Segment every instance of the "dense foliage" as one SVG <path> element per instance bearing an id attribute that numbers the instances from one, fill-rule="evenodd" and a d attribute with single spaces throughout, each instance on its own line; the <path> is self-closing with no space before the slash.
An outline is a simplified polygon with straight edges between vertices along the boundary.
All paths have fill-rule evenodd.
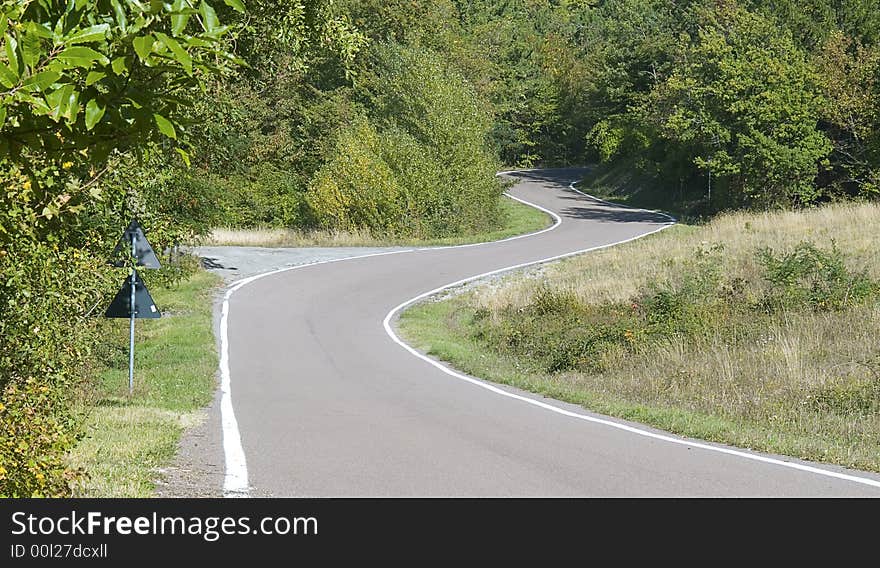
<path id="1" fill-rule="evenodd" d="M 878 0 L 553 0 L 391 0 L 251 0 L 143 2 L 136 0 L 0 0 L 0 284 L 0 495 L 64 495 L 69 475 L 61 458 L 77 436 L 67 400 L 76 382 L 86 375 L 96 316 L 119 280 L 103 263 L 126 219 L 136 215 L 147 228 L 155 248 L 164 250 L 220 225 L 369 230 L 377 236 L 440 237 L 492 229 L 499 224 L 497 168 L 590 163 L 635 171 L 674 198 L 696 194 L 706 211 L 735 207 L 800 206 L 833 199 L 880 195 L 880 8 Z"/>
<path id="2" fill-rule="evenodd" d="M 686 193 L 703 201 L 703 211 L 745 206 L 803 205 L 831 199 L 876 196 L 880 177 L 880 54 L 880 4 L 875 0 L 789 2 L 777 0 L 631 0 L 538 2 L 533 0 L 430 0 L 423 2 L 345 0 L 338 6 L 346 24 L 361 34 L 351 65 L 342 65 L 334 52 L 324 53 L 313 67 L 279 66 L 286 56 L 272 51 L 273 64 L 250 70 L 223 85 L 219 108 L 213 100 L 207 127 L 213 133 L 195 178 L 221 191 L 220 223 L 234 226 L 343 227 L 359 226 L 397 234 L 414 234 L 411 219 L 397 227 L 375 226 L 375 213 L 330 216 L 313 194 L 320 185 L 329 196 L 328 173 L 346 160 L 339 153 L 363 154 L 365 148 L 343 145 L 367 117 L 388 152 L 389 128 L 379 107 L 414 71 L 406 66 L 389 66 L 388 53 L 413 53 L 423 74 L 461 77 L 463 96 L 490 120 L 484 137 L 456 140 L 461 154 L 481 155 L 487 146 L 505 166 L 567 165 L 600 162 L 607 168 L 631 169 L 677 199 Z M 411 136 L 414 125 L 431 122 L 429 101 L 442 99 L 446 81 L 428 82 L 409 95 L 413 113 L 397 126 Z M 438 171 L 416 163 L 405 174 L 409 183 L 429 188 Z M 363 186 L 339 179 L 349 192 Z M 456 232 L 464 227 L 443 227 L 438 233 Z M 395 202 L 411 188 L 400 187 Z"/>
<path id="3" fill-rule="evenodd" d="M 63 458 L 79 434 L 71 403 L 88 373 L 92 348 L 99 339 L 96 316 L 101 315 L 124 275 L 106 266 L 107 257 L 131 216 L 138 216 L 148 230 L 152 244 L 159 252 L 210 227 L 210 210 L 215 197 L 199 184 L 182 183 L 172 172 L 188 161 L 193 103 L 204 96 L 204 87 L 223 77 L 242 62 L 233 54 L 234 39 L 248 32 L 240 0 L 225 0 L 225 5 L 177 0 L 171 3 L 112 0 L 107 1 L 3 0 L 0 7 L 0 172 L 4 190 L 0 196 L 0 496 L 56 496 L 68 494 L 73 472 Z M 154 277 L 154 282 L 169 282 L 181 275 L 180 267 L 171 266 Z M 307 29 L 323 29 L 331 17 L 312 17 Z M 217 11 L 223 12 L 229 24 L 222 24 Z"/>

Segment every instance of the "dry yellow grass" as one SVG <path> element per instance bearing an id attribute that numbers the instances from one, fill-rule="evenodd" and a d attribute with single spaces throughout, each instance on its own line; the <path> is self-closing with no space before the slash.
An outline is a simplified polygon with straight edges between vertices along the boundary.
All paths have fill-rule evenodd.
<path id="1" fill-rule="evenodd" d="M 500 227 L 475 234 L 437 238 L 410 238 L 376 237 L 366 230 L 312 230 L 308 231 L 284 229 L 241 229 L 219 228 L 214 229 L 209 237 L 199 244 L 211 246 L 297 247 L 414 246 L 453 245 L 496 240 L 516 235 L 537 231 L 549 225 L 551 220 L 546 214 L 532 207 L 522 204 L 511 199 L 501 198 L 500 207 L 505 221 Z"/>
<path id="2" fill-rule="evenodd" d="M 761 281 L 761 269 L 754 252 L 767 246 L 781 253 L 808 239 L 825 250 L 834 242 L 845 255 L 849 269 L 866 269 L 873 280 L 880 280 L 880 206 L 873 204 L 837 204 L 798 212 L 738 213 L 724 215 L 703 226 L 677 226 L 645 239 L 580 256 L 471 288 L 444 301 L 419 305 L 405 314 L 402 331 L 420 346 L 470 372 L 587 405 L 595 410 L 633 418 L 684 434 L 797 457 L 880 471 L 880 320 L 880 302 L 874 300 L 839 311 L 789 310 L 770 316 L 742 317 L 705 336 L 672 336 L 662 340 L 646 340 L 631 350 L 611 351 L 604 372 L 573 371 L 552 374 L 521 359 L 510 359 L 474 337 L 471 319 L 477 308 L 487 309 L 494 325 L 504 325 L 507 317 L 530 303 L 540 286 L 570 291 L 586 304 L 626 302 L 652 281 L 675 278 L 698 249 L 723 244 L 723 272 L 725 280 L 741 277 L 753 282 Z"/>
<path id="3" fill-rule="evenodd" d="M 853 268 L 866 267 L 874 277 L 880 276 L 880 204 L 837 204 L 804 211 L 753 213 L 739 212 L 720 216 L 704 226 L 675 226 L 649 238 L 568 259 L 542 269 L 543 274 L 555 287 L 571 290 L 585 303 L 599 303 L 624 300 L 631 297 L 647 282 L 669 277 L 677 271 L 682 260 L 692 258 L 696 249 L 718 243 L 724 246 L 724 272 L 729 278 L 744 277 L 755 274 L 757 267 L 752 251 L 761 247 L 769 247 L 777 250 L 791 247 L 806 238 L 823 247 L 830 247 L 832 239 L 845 250 Z M 534 291 L 543 279 L 515 277 L 479 290 L 477 297 L 478 305 L 494 311 L 509 304 L 518 307 L 528 303 Z"/>
<path id="4" fill-rule="evenodd" d="M 367 231 L 338 231 L 334 230 L 312 231 L 300 231 L 284 229 L 244 229 L 214 228 L 203 244 L 210 246 L 244 246 L 267 247 L 317 247 L 334 246 L 338 247 L 353 246 L 378 246 L 386 242 L 375 238 Z"/>

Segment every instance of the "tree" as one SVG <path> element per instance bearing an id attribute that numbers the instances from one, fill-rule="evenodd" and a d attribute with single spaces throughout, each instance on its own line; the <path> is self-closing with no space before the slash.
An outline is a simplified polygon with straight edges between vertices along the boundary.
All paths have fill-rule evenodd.
<path id="1" fill-rule="evenodd" d="M 202 0 L 195 6 L 188 0 L 176 0 L 170 4 L 155 2 L 144 5 L 136 0 L 84 1 L 65 2 L 49 0 L 23 2 L 3 0 L 0 32 L 3 36 L 0 52 L 0 83 L 7 90 L 0 94 L 0 155 L 19 163 L 22 152 L 43 154 L 53 160 L 101 163 L 113 149 L 121 149 L 159 134 L 175 140 L 179 129 L 175 119 L 184 103 L 180 94 L 198 85 L 205 76 L 224 71 L 235 59 L 221 40 L 229 28 L 219 23 L 214 7 Z M 240 0 L 226 0 L 231 5 L 243 11 Z"/>
<path id="2" fill-rule="evenodd" d="M 419 237 L 440 237 L 468 233 L 497 226 L 499 215 L 498 201 L 501 188 L 495 177 L 497 163 L 486 144 L 491 122 L 487 106 L 463 77 L 445 64 L 441 56 L 431 50 L 390 44 L 377 49 L 365 99 L 365 114 L 340 127 L 335 137 L 336 143 L 326 162 L 316 173 L 310 184 L 308 199 L 317 222 L 327 228 L 366 229 L 377 235 L 399 235 Z"/>
<path id="3" fill-rule="evenodd" d="M 73 475 L 62 459 L 76 439 L 77 424 L 68 404 L 71 389 L 78 384 L 96 339 L 92 323 L 87 319 L 112 284 L 103 265 L 108 233 L 119 230 L 106 218 L 106 179 L 114 163 L 128 151 L 154 145 L 176 146 L 180 141 L 185 106 L 207 76 L 223 72 L 236 62 L 223 40 L 229 28 L 221 24 L 213 7 L 205 0 L 142 3 L 137 0 L 1 0 L 0 5 L 0 182 L 4 187 L 0 203 L 0 496 L 61 496 L 69 494 Z M 236 10 L 244 9 L 239 0 L 226 0 Z"/>
<path id="4" fill-rule="evenodd" d="M 831 151 L 830 140 L 817 128 L 823 103 L 817 76 L 786 30 L 780 30 L 771 20 L 738 7 L 734 2 L 711 11 L 703 11 L 701 26 L 695 37 L 685 38 L 672 73 L 656 90 L 650 104 L 645 107 L 644 116 L 655 118 L 664 136 L 676 144 L 688 148 L 696 166 L 710 173 L 734 202 L 770 203 L 779 202 L 809 203 L 820 197 L 815 183 L 820 167 Z"/>
<path id="5" fill-rule="evenodd" d="M 822 115 L 826 132 L 833 142 L 834 148 L 832 159 L 834 178 L 833 183 L 840 184 L 842 189 L 851 194 L 880 195 L 880 47 L 870 48 L 848 38 L 842 32 L 836 31 L 831 33 L 814 58 L 825 100 Z"/>

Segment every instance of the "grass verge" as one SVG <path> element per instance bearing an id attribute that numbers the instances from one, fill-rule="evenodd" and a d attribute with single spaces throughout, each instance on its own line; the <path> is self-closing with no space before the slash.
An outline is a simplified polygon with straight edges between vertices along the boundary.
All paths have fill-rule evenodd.
<path id="1" fill-rule="evenodd" d="M 329 230 L 303 231 L 280 229 L 238 229 L 216 228 L 203 244 L 209 246 L 297 247 L 414 246 L 444 246 L 466 244 L 497 240 L 517 235 L 538 231 L 550 225 L 551 219 L 545 213 L 511 199 L 505 197 L 501 199 L 500 206 L 505 219 L 504 226 L 496 230 L 473 235 L 435 239 L 410 239 L 378 238 L 373 236 L 367 231 L 333 231 Z"/>
<path id="2" fill-rule="evenodd" d="M 109 320 L 105 322 L 109 338 L 100 359 L 104 362 L 91 385 L 92 392 L 86 393 L 85 436 L 69 455 L 69 463 L 86 471 L 87 478 L 75 487 L 74 495 L 80 497 L 150 497 L 164 465 L 174 456 L 182 431 L 202 420 L 200 410 L 210 402 L 215 388 L 215 377 L 218 363 L 212 325 L 213 295 L 220 283 L 219 277 L 204 271 L 198 271 L 189 279 L 170 289 L 155 287 L 150 291 L 163 314 L 159 320 L 138 320 L 136 324 L 135 373 L 134 396 L 128 396 L 128 320 Z"/>
<path id="3" fill-rule="evenodd" d="M 880 205 L 851 203 L 798 212 L 723 215 L 700 227 L 678 226 L 648 238 L 532 270 L 529 278 L 516 274 L 467 288 L 438 301 L 427 301 L 404 312 L 399 323 L 402 336 L 418 348 L 470 374 L 581 405 L 593 411 L 645 423 L 678 434 L 762 451 L 880 472 L 880 262 L 873 250 L 880 233 Z M 807 240 L 824 252 L 817 256 L 800 245 Z M 775 251 L 771 261 L 761 260 L 766 249 Z"/>

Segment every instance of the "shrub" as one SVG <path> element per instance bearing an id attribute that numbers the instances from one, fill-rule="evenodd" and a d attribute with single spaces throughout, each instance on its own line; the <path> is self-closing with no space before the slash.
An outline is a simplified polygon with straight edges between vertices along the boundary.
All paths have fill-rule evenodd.
<path id="1" fill-rule="evenodd" d="M 307 200 L 316 222 L 326 228 L 367 228 L 375 233 L 421 237 L 440 237 L 471 233 L 496 227 L 502 221 L 498 201 L 503 188 L 495 176 L 497 165 L 487 143 L 491 122 L 483 104 L 465 80 L 447 67 L 439 56 L 427 50 L 397 46 L 387 46 L 377 50 L 376 74 L 372 79 L 366 115 L 358 116 L 337 131 L 335 144 L 326 161 L 310 182 Z"/>
<path id="2" fill-rule="evenodd" d="M 790 252 L 778 254 L 767 248 L 758 251 L 758 258 L 764 269 L 764 279 L 771 285 L 763 300 L 763 306 L 769 310 L 792 309 L 802 307 L 809 307 L 815 310 L 841 310 L 861 302 L 877 293 L 878 287 L 865 272 L 853 272 L 846 266 L 844 254 L 833 244 L 830 250 L 819 249 L 811 242 L 805 241 L 800 243 Z"/>
<path id="3" fill-rule="evenodd" d="M 399 233 L 401 229 L 399 224 L 403 210 L 401 206 L 402 190 L 394 173 L 382 156 L 382 143 L 380 135 L 365 117 L 361 117 L 338 133 L 334 154 L 330 161 L 317 172 L 310 185 L 307 200 L 316 222 L 322 227 L 343 229 L 366 228 L 378 235 L 387 235 Z"/>
<path id="4" fill-rule="evenodd" d="M 305 195 L 305 189 L 294 175 L 280 170 L 270 164 L 264 164 L 250 169 L 247 174 L 234 174 L 224 177 L 210 176 L 200 183 L 210 184 L 218 188 L 222 198 L 221 212 L 218 217 L 220 223 L 231 228 L 262 227 L 285 228 L 300 227 L 308 222 L 309 217 Z"/>
<path id="5" fill-rule="evenodd" d="M 78 474 L 66 467 L 63 458 L 79 436 L 76 417 L 69 405 L 69 401 L 83 377 L 92 346 L 97 341 L 92 323 L 84 316 L 102 309 L 104 295 L 115 285 L 101 259 L 96 259 L 78 250 L 24 238 L 0 244 L 0 388 L 0 497 L 69 496 L 68 482 Z"/>
<path id="6" fill-rule="evenodd" d="M 718 243 L 706 248 L 701 248 L 696 251 L 692 260 L 681 267 L 672 278 L 650 283 L 634 302 L 650 333 L 654 335 L 666 336 L 678 334 L 693 335 L 709 327 L 718 313 L 721 302 L 719 295 L 722 291 L 721 265 L 723 246 Z"/>

